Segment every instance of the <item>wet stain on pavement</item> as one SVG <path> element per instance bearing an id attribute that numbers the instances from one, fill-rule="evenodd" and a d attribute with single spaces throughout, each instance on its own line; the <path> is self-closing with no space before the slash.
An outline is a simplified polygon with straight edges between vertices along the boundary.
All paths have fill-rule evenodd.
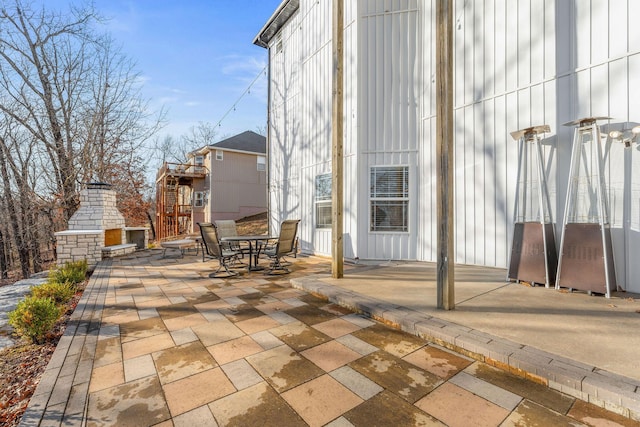
<path id="1" fill-rule="evenodd" d="M 135 305 L 132 301 L 131 303 L 122 303 L 108 307 L 104 308 L 102 314 L 103 320 L 113 317 L 117 317 L 126 315 L 132 312 L 136 312 L 137 310 Z"/>
<path id="2" fill-rule="evenodd" d="M 160 318 L 154 317 L 152 318 L 125 323 L 120 325 L 120 330 L 123 343 L 135 339 L 146 338 L 166 332 L 168 331 Z"/>
<path id="3" fill-rule="evenodd" d="M 217 366 L 217 364 L 205 347 L 198 341 L 171 348 L 157 352 L 152 355 L 155 362 L 157 372 L 162 384 L 166 384 L 191 375 L 208 370 Z"/>
<path id="4" fill-rule="evenodd" d="M 94 368 L 111 364 L 122 360 L 122 350 L 120 344 L 120 338 L 116 337 L 112 338 L 100 340 L 97 343 L 94 361 Z"/>
<path id="5" fill-rule="evenodd" d="M 337 318 L 337 316 L 324 310 L 312 305 L 303 305 L 305 306 L 296 307 L 286 310 L 286 313 L 308 325 L 312 325 Z"/>
<path id="6" fill-rule="evenodd" d="M 395 329 L 380 324 L 376 324 L 367 328 L 357 331 L 351 334 L 366 342 L 390 353 L 398 357 L 402 357 L 407 355 L 426 345 L 425 341 L 419 338 L 399 330 Z"/>
<path id="7" fill-rule="evenodd" d="M 163 398 L 162 388 L 156 376 L 145 378 L 97 392 L 89 394 L 88 411 L 90 415 L 87 421 L 87 427 L 128 426 L 149 425 L 161 422 L 170 418 L 169 411 Z"/>
<path id="8" fill-rule="evenodd" d="M 307 425 L 275 391 L 267 384 L 263 382 L 209 404 L 211 410 L 220 426 L 236 427 L 255 426 L 274 427 L 289 426 L 294 427 Z"/>
<path id="9" fill-rule="evenodd" d="M 303 358 L 286 345 L 282 345 L 273 349 L 247 357 L 246 359 L 267 381 L 275 390 L 281 393 L 305 382 L 324 374 L 324 371 L 308 360 Z"/>
<path id="10" fill-rule="evenodd" d="M 198 310 L 190 303 L 180 303 L 166 306 L 157 308 L 157 311 L 160 317 L 164 320 L 166 320 L 178 317 L 185 316 L 198 313 Z"/>
<path id="11" fill-rule="evenodd" d="M 266 283 L 262 284 L 259 284 L 253 287 L 257 289 L 263 293 L 268 294 L 282 291 L 289 288 L 270 283 Z"/>
<path id="12" fill-rule="evenodd" d="M 199 339 L 206 347 L 217 344 L 244 336 L 244 332 L 227 319 L 222 316 L 220 320 L 212 321 L 191 327 L 191 330 L 197 335 Z"/>
<path id="13" fill-rule="evenodd" d="M 431 391 L 443 381 L 436 376 L 388 353 L 382 351 L 378 351 L 353 362 L 348 365 L 352 368 L 388 390 L 398 395 L 405 400 L 411 403 L 415 402 Z"/>
<path id="14" fill-rule="evenodd" d="M 187 296 L 185 297 L 189 303 L 190 304 L 194 305 L 209 302 L 216 301 L 220 299 L 221 298 L 213 293 L 206 293 L 196 296 Z"/>
<path id="15" fill-rule="evenodd" d="M 473 361 L 434 346 L 430 345 L 419 349 L 403 358 L 405 360 L 444 379 L 450 378 L 473 363 Z"/>
<path id="16" fill-rule="evenodd" d="M 584 424 L 530 401 L 525 399 L 506 419 L 501 425 L 501 427 L 536 427 L 559 426 L 574 426 L 572 427 L 584 426 Z"/>
<path id="17" fill-rule="evenodd" d="M 316 307 L 320 308 L 328 304 L 329 304 L 327 299 L 325 298 L 321 298 L 312 294 L 306 294 L 299 296 L 299 299 L 304 302 L 310 305 L 316 306 Z"/>
<path id="18" fill-rule="evenodd" d="M 296 351 L 302 351 L 324 343 L 330 341 L 331 338 L 319 331 L 300 322 L 295 322 L 272 329 L 269 331 Z"/>
<path id="19" fill-rule="evenodd" d="M 353 313 L 353 311 L 349 309 L 336 304 L 328 304 L 324 303 L 326 304 L 320 307 L 321 309 L 338 316 L 348 315 Z"/>
<path id="20" fill-rule="evenodd" d="M 567 415 L 590 426 L 601 426 L 612 427 L 616 426 L 627 427 L 636 427 L 640 425 L 640 421 L 635 421 L 631 419 L 611 412 L 604 409 L 577 399 L 576 401 Z"/>
<path id="21" fill-rule="evenodd" d="M 278 300 L 268 295 L 266 295 L 260 292 L 250 293 L 252 294 L 241 295 L 239 298 L 246 302 L 248 304 L 255 307 L 256 306 L 269 303 L 277 302 Z"/>
<path id="22" fill-rule="evenodd" d="M 344 417 L 356 427 L 383 426 L 405 427 L 424 426 L 446 426 L 415 406 L 410 404 L 388 391 L 383 391 L 350 411 L 344 414 Z"/>
<path id="23" fill-rule="evenodd" d="M 259 310 L 248 304 L 241 304 L 243 305 L 234 306 L 220 309 L 220 312 L 226 317 L 233 322 L 238 322 L 251 319 L 262 316 L 265 314 Z"/>
<path id="24" fill-rule="evenodd" d="M 492 384 L 544 406 L 552 409 L 562 414 L 566 414 L 574 403 L 575 399 L 569 396 L 523 378 L 479 362 L 476 362 L 464 370 L 466 372 Z"/>

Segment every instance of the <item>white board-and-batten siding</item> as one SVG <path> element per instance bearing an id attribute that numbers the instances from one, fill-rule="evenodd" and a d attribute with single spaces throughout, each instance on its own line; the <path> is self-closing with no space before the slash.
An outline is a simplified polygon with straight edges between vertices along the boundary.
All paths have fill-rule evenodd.
<path id="1" fill-rule="evenodd" d="M 532 125 L 549 124 L 552 132 L 544 136 L 543 153 L 559 243 L 574 129 L 561 124 L 585 116 L 611 116 L 610 128 L 628 127 L 640 121 L 640 26 L 633 25 L 633 17 L 640 13 L 640 3 L 633 0 L 454 0 L 455 90 L 455 233 L 456 263 L 503 267 L 507 266 L 511 244 L 519 146 L 508 133 Z M 345 257 L 367 259 L 411 259 L 434 261 L 436 256 L 435 159 L 435 0 L 345 0 Z M 331 172 L 331 2 L 301 0 L 299 9 L 281 30 L 282 51 L 276 53 L 274 37 L 270 46 L 271 88 L 269 128 L 272 224 L 277 231 L 279 221 L 294 217 L 302 219 L 300 233 L 303 250 L 329 256 L 331 244 L 330 230 L 315 230 L 315 175 Z M 606 182 L 610 190 L 610 208 L 618 282 L 626 288 L 640 293 L 640 282 L 629 279 L 640 274 L 640 263 L 627 263 L 630 254 L 640 252 L 640 150 L 626 149 L 609 141 L 606 145 Z M 373 233 L 369 231 L 369 167 L 389 165 L 409 166 L 409 231 L 405 233 Z"/>
<path id="2" fill-rule="evenodd" d="M 271 179 L 270 186 L 271 215 L 270 224 L 273 230 L 279 230 L 280 222 L 288 218 L 301 219 L 299 238 L 302 250 L 322 255 L 331 255 L 331 229 L 315 229 L 315 179 L 317 175 L 331 173 L 332 48 L 331 39 L 331 2 L 312 2 L 302 1 L 298 10 L 270 45 L 270 124 L 269 128 L 270 144 L 269 166 Z M 356 185 L 355 153 L 357 137 L 355 121 L 357 94 L 356 72 L 357 63 L 355 6 L 347 4 L 345 8 L 345 94 L 345 191 L 348 195 Z M 349 225 L 357 224 L 357 211 L 354 205 L 345 211 L 345 243 L 356 241 L 356 228 Z M 353 259 L 355 251 L 346 246 L 344 255 Z M 282 43 L 282 51 L 276 48 L 279 39 Z"/>

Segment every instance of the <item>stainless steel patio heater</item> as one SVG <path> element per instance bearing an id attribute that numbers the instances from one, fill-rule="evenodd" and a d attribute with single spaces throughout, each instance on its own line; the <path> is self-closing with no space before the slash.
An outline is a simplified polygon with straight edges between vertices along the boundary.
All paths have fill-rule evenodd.
<path id="1" fill-rule="evenodd" d="M 547 124 L 519 130 L 511 133 L 514 140 L 518 141 L 518 148 L 519 156 L 515 206 L 514 207 L 514 228 L 508 275 L 508 279 L 528 282 L 532 284 L 544 284 L 548 289 L 555 281 L 557 262 L 557 254 L 555 242 L 555 233 L 552 220 L 551 205 L 547 185 L 540 135 L 551 130 Z"/>
<path id="2" fill-rule="evenodd" d="M 611 290 L 615 288 L 616 284 L 609 219 L 608 199 L 604 179 L 604 162 L 602 145 L 603 141 L 597 121 L 610 119 L 607 117 L 591 117 L 565 123 L 565 126 L 575 126 L 567 193 L 563 222 L 557 278 L 556 289 L 567 288 L 599 293 L 610 297 Z"/>

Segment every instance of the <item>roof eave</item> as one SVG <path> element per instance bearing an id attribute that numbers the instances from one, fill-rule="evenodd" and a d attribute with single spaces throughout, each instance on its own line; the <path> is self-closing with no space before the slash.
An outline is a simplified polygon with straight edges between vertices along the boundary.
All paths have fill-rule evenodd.
<path id="1" fill-rule="evenodd" d="M 283 0 L 279 7 L 276 10 L 253 40 L 253 44 L 264 48 L 268 48 L 268 45 L 273 37 L 277 34 L 284 25 L 299 8 L 299 0 Z"/>
<path id="2" fill-rule="evenodd" d="M 231 152 L 243 154 L 247 154 L 261 156 L 266 156 L 266 150 L 265 152 L 255 151 L 236 149 L 232 148 L 220 147 L 216 147 L 215 144 L 214 145 L 210 145 L 208 146 L 209 150 L 208 149 L 209 152 L 217 150 Z"/>

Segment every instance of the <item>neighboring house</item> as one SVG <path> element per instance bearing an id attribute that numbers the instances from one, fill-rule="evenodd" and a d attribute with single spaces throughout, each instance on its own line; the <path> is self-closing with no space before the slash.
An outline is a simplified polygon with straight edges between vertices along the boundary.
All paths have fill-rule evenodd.
<path id="1" fill-rule="evenodd" d="M 546 124 L 552 127 L 543 144 L 555 224 L 562 224 L 574 128 L 561 124 L 590 115 L 614 117 L 603 130 L 632 126 L 640 120 L 640 28 L 632 19 L 640 13 L 640 3 L 635 0 L 566 1 L 562 0 L 480 0 L 454 2 L 455 232 L 456 263 L 506 268 L 511 245 L 519 147 L 508 134 L 528 126 Z M 436 261 L 435 36 L 435 1 L 415 0 L 386 1 L 345 0 L 344 41 L 344 252 L 346 258 Z M 331 199 L 332 1 L 284 0 L 253 41 L 269 50 L 269 86 L 268 113 L 270 223 L 272 228 L 285 218 L 300 218 L 300 246 L 304 252 L 331 255 Z M 630 261 L 640 250 L 640 179 L 631 179 L 640 172 L 640 152 L 635 144 L 631 151 L 606 140 L 606 182 L 610 197 L 610 214 L 618 285 L 631 291 L 640 292 L 640 268 L 640 263 Z M 557 243 L 562 228 L 556 225 Z"/>
<path id="2" fill-rule="evenodd" d="M 245 132 L 191 152 L 185 164 L 165 164 L 159 171 L 156 179 L 157 233 L 159 239 L 178 235 L 198 232 L 197 223 L 226 219 L 238 219 L 267 211 L 266 160 L 266 138 L 249 130 Z"/>

